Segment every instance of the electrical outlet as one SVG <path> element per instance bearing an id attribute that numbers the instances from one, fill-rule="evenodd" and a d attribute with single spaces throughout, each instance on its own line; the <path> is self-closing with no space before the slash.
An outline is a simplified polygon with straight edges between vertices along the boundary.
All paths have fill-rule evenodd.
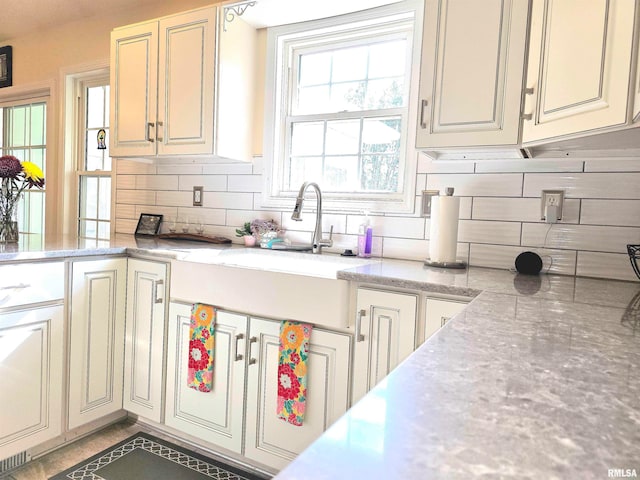
<path id="1" fill-rule="evenodd" d="M 422 190 L 422 201 L 421 216 L 428 218 L 431 218 L 431 213 L 432 197 L 440 194 L 439 190 Z"/>
<path id="2" fill-rule="evenodd" d="M 203 187 L 201 186 L 194 186 L 193 189 L 193 206 L 203 206 Z"/>
<path id="3" fill-rule="evenodd" d="M 547 206 L 555 206 L 557 209 L 557 220 L 561 220 L 562 218 L 564 198 L 564 190 L 543 190 L 541 194 L 541 220 L 546 220 L 546 216 L 545 212 Z"/>

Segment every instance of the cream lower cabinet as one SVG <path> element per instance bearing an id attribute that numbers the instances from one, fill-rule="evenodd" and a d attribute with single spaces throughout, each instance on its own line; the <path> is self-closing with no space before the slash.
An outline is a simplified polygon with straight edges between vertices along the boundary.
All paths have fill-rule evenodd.
<path id="1" fill-rule="evenodd" d="M 452 300 L 436 298 L 425 298 L 425 305 L 424 328 L 424 340 L 428 339 L 432 335 L 441 328 L 454 316 L 463 310 L 468 305 L 468 300 Z"/>
<path id="2" fill-rule="evenodd" d="M 63 367 L 63 305 L 40 308 L 36 307 L 0 314 L 0 459 L 4 459 L 62 434 L 62 380 L 64 376 Z M 61 277 L 59 283 L 64 284 Z"/>
<path id="3" fill-rule="evenodd" d="M 197 438 L 242 454 L 243 426 L 245 399 L 245 349 L 247 334 L 248 320 L 246 316 L 222 311 L 217 312 L 215 331 L 215 349 L 213 387 L 211 392 L 201 392 L 187 387 L 187 378 L 189 350 L 191 304 L 173 302 L 170 304 L 167 341 L 167 370 L 165 424 Z"/>
<path id="4" fill-rule="evenodd" d="M 349 401 L 350 335 L 314 328 L 311 335 L 308 365 L 306 410 L 302 426 L 295 426 L 277 418 L 279 333 L 281 323 L 251 317 L 250 321 L 247 384 L 246 429 L 245 455 L 249 458 L 281 470 L 317 438 L 348 409 Z"/>
<path id="5" fill-rule="evenodd" d="M 165 424 L 195 437 L 243 455 L 249 459 L 276 469 L 283 468 L 320 435 L 349 407 L 350 334 L 313 328 L 308 365 L 308 395 L 303 426 L 293 426 L 277 417 L 279 336 L 280 322 L 218 310 L 215 334 L 214 386 L 211 392 L 205 393 L 187 387 L 190 304 L 172 301 L 170 309 L 167 364 L 168 364 Z"/>
<path id="6" fill-rule="evenodd" d="M 167 265 L 164 263 L 130 258 L 128 261 L 124 372 L 123 405 L 126 410 L 158 423 L 162 421 L 162 411 L 164 352 L 167 276 Z"/>
<path id="7" fill-rule="evenodd" d="M 387 375 L 403 360 L 414 351 L 416 342 L 416 330 L 418 297 L 414 294 L 408 294 L 364 288 L 357 288 L 354 363 L 353 402 L 357 401 Z"/>
<path id="8" fill-rule="evenodd" d="M 68 428 L 72 429 L 122 409 L 125 312 L 127 269 L 127 258 L 115 258 L 105 260 L 75 261 L 71 264 L 72 272 L 71 278 L 69 354 Z"/>

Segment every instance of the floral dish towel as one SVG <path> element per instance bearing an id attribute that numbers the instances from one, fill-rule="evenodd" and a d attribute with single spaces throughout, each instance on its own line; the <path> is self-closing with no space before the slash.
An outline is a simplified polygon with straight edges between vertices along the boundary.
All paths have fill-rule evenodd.
<path id="1" fill-rule="evenodd" d="M 189 387 L 204 392 L 208 392 L 212 391 L 213 373 L 214 349 L 215 345 L 214 338 L 216 311 L 215 307 L 208 305 L 197 303 L 193 305 L 190 321 L 190 333 L 188 367 L 188 375 L 187 382 Z"/>
<path id="2" fill-rule="evenodd" d="M 277 414 L 279 418 L 297 426 L 301 426 L 304 418 L 307 393 L 307 365 L 309 350 L 309 344 L 312 328 L 310 324 L 288 321 L 283 321 L 280 328 L 279 351 L 278 382 L 278 391 Z"/>

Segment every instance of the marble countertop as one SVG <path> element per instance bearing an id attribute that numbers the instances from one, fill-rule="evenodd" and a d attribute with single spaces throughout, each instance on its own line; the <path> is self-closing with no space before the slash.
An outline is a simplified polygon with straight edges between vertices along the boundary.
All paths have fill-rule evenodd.
<path id="1" fill-rule="evenodd" d="M 340 279 L 369 284 L 475 297 L 462 313 L 458 314 L 347 412 L 278 476 L 278 480 L 311 480 L 353 478 L 381 479 L 404 478 L 607 478 L 614 474 L 640 475 L 640 283 L 551 275 L 523 276 L 507 271 L 479 268 L 448 270 L 425 267 L 419 262 L 374 259 L 367 263 L 347 264 L 335 274 Z M 13 252 L 0 252 L 0 262 L 112 254 L 159 255 L 168 258 L 181 258 L 199 248 L 238 250 L 242 247 L 158 241 L 122 236 L 99 246 L 70 240 L 30 251 L 21 247 Z"/>

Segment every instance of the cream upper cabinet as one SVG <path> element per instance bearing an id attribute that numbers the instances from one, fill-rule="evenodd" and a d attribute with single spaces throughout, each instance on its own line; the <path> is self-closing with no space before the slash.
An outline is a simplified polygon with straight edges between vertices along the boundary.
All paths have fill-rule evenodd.
<path id="1" fill-rule="evenodd" d="M 222 12 L 215 7 L 208 7 L 114 30 L 111 37 L 111 123 L 110 154 L 115 157 L 144 157 L 159 158 L 186 155 L 210 157 L 222 157 L 235 160 L 250 160 L 252 148 L 249 125 L 253 106 L 254 53 L 256 45 L 256 30 L 238 19 L 224 29 L 218 26 Z"/>
<path id="2" fill-rule="evenodd" d="M 534 144 L 573 134 L 589 133 L 602 128 L 626 124 L 630 98 L 630 79 L 636 2 L 628 0 L 533 0 L 525 114 L 531 114 L 531 119 L 523 122 L 523 143 Z"/>
<path id="3" fill-rule="evenodd" d="M 417 295 L 383 291 L 365 288 L 358 288 L 355 333 L 353 394 L 353 402 L 357 401 L 387 375 L 403 360 L 414 351 L 416 338 Z"/>
<path id="4" fill-rule="evenodd" d="M 426 0 L 425 5 L 420 92 L 420 106 L 417 133 L 417 148 L 475 147 L 501 145 L 515 145 L 519 144 L 521 104 L 529 7 L 529 2 L 525 0 Z"/>

